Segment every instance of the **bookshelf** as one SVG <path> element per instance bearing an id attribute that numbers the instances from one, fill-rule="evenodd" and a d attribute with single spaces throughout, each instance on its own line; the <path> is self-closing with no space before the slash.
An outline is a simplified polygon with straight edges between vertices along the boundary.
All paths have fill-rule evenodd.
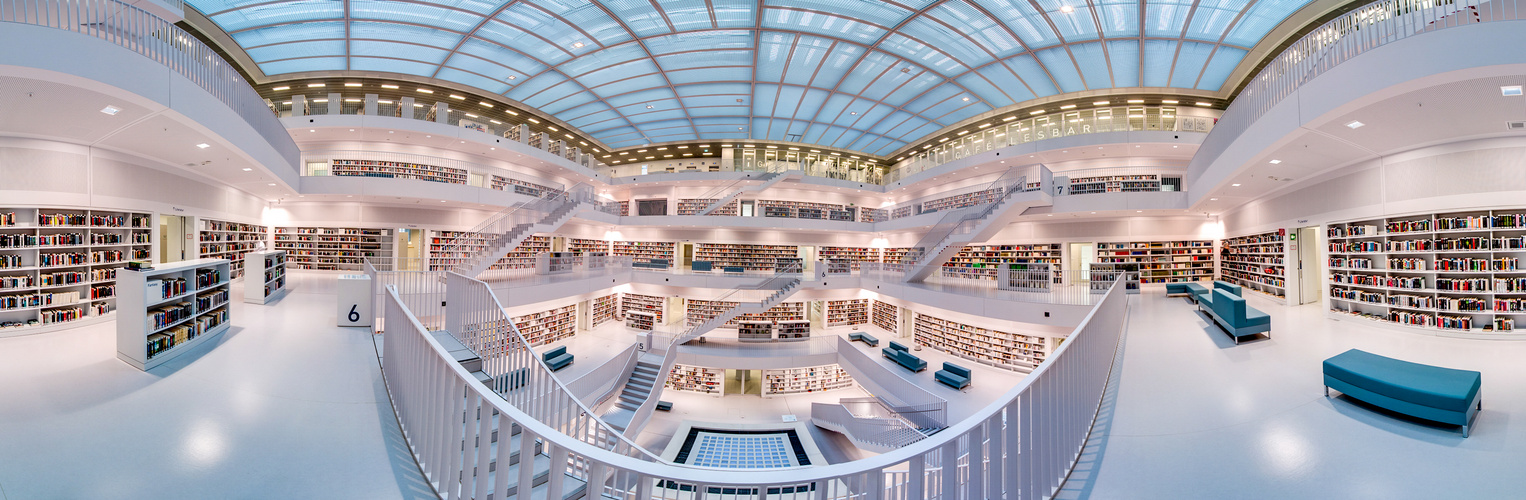
<path id="1" fill-rule="evenodd" d="M 696 243 L 694 260 L 711 261 L 718 267 L 741 267 L 747 270 L 774 270 L 778 264 L 778 259 L 799 259 L 799 251 L 797 246 L 740 244 Z"/>
<path id="2" fill-rule="evenodd" d="M 1513 333 L 1516 320 L 1526 319 L 1526 269 L 1520 268 L 1519 259 L 1526 256 L 1526 208 L 1420 214 L 1332 223 L 1326 226 L 1329 273 L 1328 294 L 1331 314 L 1338 317 L 1355 316 L 1386 324 L 1450 335 L 1496 337 Z"/>
<path id="3" fill-rule="evenodd" d="M 773 342 L 773 323 L 766 321 L 741 321 L 738 326 L 738 339 L 742 342 Z"/>
<path id="4" fill-rule="evenodd" d="M 0 208 L 0 336 L 29 334 L 103 320 L 118 308 L 117 273 L 126 260 L 146 260 L 151 259 L 153 214 L 123 211 L 35 207 Z"/>
<path id="5" fill-rule="evenodd" d="M 824 302 L 825 312 L 823 321 L 826 327 L 847 326 L 859 325 L 868 323 L 869 299 L 851 299 L 847 300 L 829 300 Z"/>
<path id="6" fill-rule="evenodd" d="M 823 260 L 832 261 L 846 261 L 851 263 L 851 270 L 856 271 L 860 270 L 860 263 L 865 262 L 879 262 L 879 257 L 878 253 L 875 249 L 862 247 L 847 247 L 823 246 L 818 248 L 818 257 Z"/>
<path id="7" fill-rule="evenodd" d="M 541 312 L 512 317 L 516 327 L 531 346 L 537 346 L 555 342 L 561 339 L 573 336 L 576 332 L 575 304 L 565 306 Z"/>
<path id="8" fill-rule="evenodd" d="M 666 315 L 666 301 L 664 297 L 646 295 L 631 293 L 623 293 L 621 299 L 621 312 L 628 317 L 633 312 L 643 312 L 652 314 L 656 324 L 662 324 Z"/>
<path id="9" fill-rule="evenodd" d="M 1013 263 L 1011 264 L 999 264 L 997 273 L 998 289 L 1006 290 L 1040 292 L 1049 291 L 1058 274 L 1050 270 L 1058 265 L 1047 263 Z M 1137 291 L 1137 282 L 1135 287 Z"/>
<path id="10" fill-rule="evenodd" d="M 782 395 L 822 392 L 850 388 L 856 385 L 848 372 L 836 364 L 829 365 L 797 368 L 763 370 L 762 393 L 764 397 Z"/>
<path id="11" fill-rule="evenodd" d="M 775 329 L 778 341 L 803 341 L 809 339 L 811 331 L 810 326 L 810 322 L 806 320 L 786 320 L 775 322 Z"/>
<path id="12" fill-rule="evenodd" d="M 1091 294 L 1102 294 L 1107 292 L 1120 277 L 1117 273 L 1135 273 L 1130 275 L 1125 275 L 1128 280 L 1125 284 L 1126 294 L 1138 294 L 1140 290 L 1138 277 L 1139 265 L 1130 263 L 1092 263 L 1089 267 L 1089 275 L 1086 280 Z"/>
<path id="13" fill-rule="evenodd" d="M 525 195 L 540 198 L 545 198 L 555 196 L 563 192 L 559 189 L 549 186 L 506 177 L 498 175 L 492 175 L 490 181 L 490 188 L 502 191 L 511 191 L 517 194 Z"/>
<path id="14" fill-rule="evenodd" d="M 653 331 L 657 322 L 656 316 L 653 313 L 641 311 L 630 311 L 625 314 L 625 321 L 628 328 L 641 331 Z"/>
<path id="15" fill-rule="evenodd" d="M 1043 243 L 1041 244 L 1013 245 L 979 245 L 963 247 L 958 254 L 943 265 L 942 273 L 946 276 L 963 278 L 995 280 L 997 276 L 997 266 L 1003 264 L 1047 263 L 1057 268 L 1061 261 L 1061 245 L 1057 243 Z"/>
<path id="16" fill-rule="evenodd" d="M 776 200 L 757 200 L 763 217 L 792 218 L 842 221 L 854 222 L 854 209 L 845 205 L 807 202 Z"/>
<path id="17" fill-rule="evenodd" d="M 230 262 L 224 259 L 197 259 L 169 264 L 160 264 L 151 270 L 137 271 L 122 269 L 117 272 L 121 291 L 118 306 L 126 314 L 117 321 L 117 357 L 135 367 L 146 371 L 183 354 L 202 341 L 225 332 L 229 326 L 229 298 L 231 294 Z"/>
<path id="18" fill-rule="evenodd" d="M 596 254 L 611 255 L 611 242 L 606 240 L 575 238 L 566 238 L 568 251 L 579 254 L 588 255 Z"/>
<path id="19" fill-rule="evenodd" d="M 1069 179 L 1069 195 L 1121 192 L 1157 192 L 1161 190 L 1161 180 L 1159 175 L 1149 174 L 1142 175 L 1125 175 L 1082 177 Z"/>
<path id="20" fill-rule="evenodd" d="M 415 163 L 369 160 L 332 159 L 330 163 L 330 172 L 335 176 L 353 176 L 376 177 L 408 179 L 457 184 L 467 184 L 467 170 L 463 169 Z"/>
<path id="21" fill-rule="evenodd" d="M 805 320 L 805 302 L 784 302 L 761 313 L 744 313 L 723 325 L 722 328 L 736 328 L 741 321 L 764 321 L 776 323 L 786 321 L 796 321 Z M 690 326 L 702 323 L 723 313 L 738 305 L 738 302 L 701 300 L 702 299 L 685 299 L 687 313 L 685 319 L 686 325 Z"/>
<path id="22" fill-rule="evenodd" d="M 909 247 L 898 247 L 896 248 L 885 248 L 881 250 L 881 263 L 902 263 L 908 253 L 912 249 Z"/>
<path id="23" fill-rule="evenodd" d="M 591 326 L 596 327 L 604 323 L 612 321 L 616 321 L 620 319 L 620 305 L 619 294 L 610 294 L 604 296 L 593 298 L 591 305 L 592 309 L 590 318 Z"/>
<path id="24" fill-rule="evenodd" d="M 285 265 L 286 261 L 286 252 L 277 250 L 275 251 L 251 252 L 244 255 L 244 268 L 248 271 L 250 279 L 244 279 L 244 302 L 255 304 L 264 304 L 287 294 Z"/>
<path id="25" fill-rule="evenodd" d="M 872 304 L 872 316 L 871 320 L 872 324 L 889 332 L 899 334 L 899 307 L 878 300 L 874 300 Z"/>
<path id="26" fill-rule="evenodd" d="M 665 384 L 666 389 L 712 395 L 723 395 L 724 387 L 723 381 L 724 375 L 723 369 L 674 364 Z"/>
<path id="27" fill-rule="evenodd" d="M 664 259 L 668 262 L 670 267 L 676 263 L 675 254 L 676 243 L 669 242 L 614 241 L 613 246 L 613 255 L 622 256 L 631 256 L 633 262 L 649 263 L 654 259 Z"/>
<path id="28" fill-rule="evenodd" d="M 990 189 L 929 200 L 920 204 L 917 214 L 922 214 L 950 210 L 996 202 L 1001 198 L 1004 188 L 999 187 Z M 901 215 L 898 209 L 894 218 L 900 218 L 910 214 Z"/>
<path id="29" fill-rule="evenodd" d="M 676 215 L 701 215 L 703 211 L 711 205 L 721 200 L 719 199 L 679 199 L 676 211 Z M 733 200 L 709 215 L 714 216 L 737 216 L 739 213 L 739 200 Z"/>
<path id="30" fill-rule="evenodd" d="M 429 241 L 429 270 L 434 271 L 450 270 L 476 256 L 480 252 L 487 249 L 491 241 L 483 236 L 457 231 L 443 231 L 434 231 Z M 532 269 L 536 266 L 535 255 L 551 252 L 551 238 L 544 236 L 529 236 L 518 246 L 488 268 L 493 270 L 516 269 Z"/>
<path id="31" fill-rule="evenodd" d="M 994 330 L 943 319 L 916 312 L 914 323 L 914 338 L 916 343 L 941 350 L 946 353 L 985 364 L 1013 370 L 1028 371 L 1042 363 L 1050 349 L 1048 339 Z"/>
<path id="32" fill-rule="evenodd" d="M 1286 277 L 1284 233 L 1280 230 L 1225 239 L 1223 243 L 1225 250 L 1219 267 L 1221 275 L 1226 281 L 1240 285 L 1245 289 L 1259 292 L 1275 299 L 1286 301 Z"/>
<path id="33" fill-rule="evenodd" d="M 365 259 L 390 264 L 393 257 L 393 245 L 391 229 L 324 227 L 276 227 L 274 238 L 274 249 L 287 251 L 287 264 L 288 268 L 319 270 L 362 270 Z"/>
<path id="34" fill-rule="evenodd" d="M 259 244 L 268 238 L 268 230 L 266 226 L 209 219 L 200 219 L 198 258 L 219 258 L 229 260 L 232 264 L 232 279 L 242 279 L 244 268 L 244 255 L 254 250 Z"/>
<path id="35" fill-rule="evenodd" d="M 1215 273 L 1214 242 L 1205 240 L 1189 240 L 1185 241 L 1120 242 L 1098 243 L 1096 247 L 1096 263 L 1138 264 L 1141 284 L 1176 283 L 1180 282 L 1211 281 Z"/>

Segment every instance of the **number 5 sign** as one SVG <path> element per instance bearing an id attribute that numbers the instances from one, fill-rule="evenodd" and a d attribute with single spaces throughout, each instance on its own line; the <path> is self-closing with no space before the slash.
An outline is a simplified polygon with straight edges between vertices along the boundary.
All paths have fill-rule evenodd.
<path id="1" fill-rule="evenodd" d="M 337 326 L 372 326 L 374 316 L 373 311 L 373 298 L 371 294 L 371 281 L 368 275 L 343 275 L 338 278 L 337 303 Z"/>

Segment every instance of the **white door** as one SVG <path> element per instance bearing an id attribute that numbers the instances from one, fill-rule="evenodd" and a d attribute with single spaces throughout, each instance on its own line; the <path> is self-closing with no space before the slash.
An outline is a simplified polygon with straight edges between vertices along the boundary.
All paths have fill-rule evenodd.
<path id="1" fill-rule="evenodd" d="M 1318 227 L 1305 227 L 1297 229 L 1297 267 L 1299 287 L 1299 305 L 1319 302 L 1321 298 L 1320 284 L 1322 279 L 1322 275 L 1318 249 Z"/>

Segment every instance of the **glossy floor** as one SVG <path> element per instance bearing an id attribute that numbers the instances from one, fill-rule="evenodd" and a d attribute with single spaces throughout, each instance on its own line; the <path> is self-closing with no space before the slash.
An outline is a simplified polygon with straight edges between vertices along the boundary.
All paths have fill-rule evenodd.
<path id="1" fill-rule="evenodd" d="M 345 498 L 434 498 L 405 447 L 383 385 L 372 338 L 365 328 L 340 328 L 335 326 L 334 276 L 293 272 L 293 293 L 265 307 L 242 303 L 242 286 L 234 286 L 231 330 L 147 373 L 116 360 L 115 321 L 38 335 L 0 339 L 0 499 Z"/>
<path id="2" fill-rule="evenodd" d="M 1124 354 L 1084 457 L 1060 498 L 1132 499 L 1245 498 L 1285 499 L 1526 498 L 1526 476 L 1519 471 L 1526 458 L 1526 426 L 1512 425 L 1526 410 L 1526 342 L 1453 339 L 1396 331 L 1357 319 L 1327 320 L 1319 304 L 1286 308 L 1253 296 L 1248 303 L 1272 315 L 1273 338 L 1235 344 L 1184 298 L 1170 298 L 1146 290 L 1131 309 Z M 1482 372 L 1482 410 L 1470 437 L 1464 438 L 1456 426 L 1432 425 L 1382 412 L 1344 397 L 1325 398 L 1320 362 L 1351 348 L 1422 363 Z"/>

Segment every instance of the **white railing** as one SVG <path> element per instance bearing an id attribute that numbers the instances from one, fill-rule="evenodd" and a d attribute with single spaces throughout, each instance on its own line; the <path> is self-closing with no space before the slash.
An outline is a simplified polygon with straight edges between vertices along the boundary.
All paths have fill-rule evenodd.
<path id="1" fill-rule="evenodd" d="M 170 22 L 133 5 L 115 0 L 0 0 L 0 22 L 17 23 L 69 31 L 96 38 L 115 44 L 162 64 L 197 85 L 234 111 L 293 167 L 297 166 L 300 152 L 287 130 L 278 120 L 268 104 L 240 75 L 235 66 L 226 62 L 213 50 Z"/>
<path id="2" fill-rule="evenodd" d="M 633 343 L 604 363 L 584 374 L 577 379 L 566 383 L 567 390 L 588 407 L 595 408 L 616 393 L 630 376 L 640 355 L 638 344 Z"/>
<path id="3" fill-rule="evenodd" d="M 1521 3 L 1516 0 L 1382 0 L 1357 8 L 1323 24 L 1292 44 L 1250 79 L 1216 124 L 1214 134 L 1200 146 L 1195 158 L 1216 159 L 1244 132 L 1279 103 L 1311 80 L 1341 64 L 1369 51 L 1423 33 L 1481 23 L 1522 19 Z M 1195 182 L 1202 172 L 1198 171 L 1187 180 L 1189 184 Z"/>
<path id="4" fill-rule="evenodd" d="M 372 295 L 374 299 L 372 312 L 375 316 L 372 323 L 373 333 L 384 333 L 384 291 L 387 286 L 392 286 L 408 308 L 418 319 L 432 330 L 444 329 L 445 303 L 445 273 L 440 271 L 391 271 L 385 264 L 379 269 L 368 257 L 363 264 L 364 273 L 371 278 Z"/>
<path id="5" fill-rule="evenodd" d="M 811 417 L 813 425 L 844 434 L 857 446 L 870 451 L 883 452 L 906 446 L 926 438 L 925 434 L 899 419 L 892 416 L 862 415 L 850 411 L 845 405 L 830 403 L 811 403 Z"/>
<path id="6" fill-rule="evenodd" d="M 613 451 L 563 432 L 578 412 L 572 406 L 536 398 L 533 415 L 508 402 L 453 360 L 392 292 L 387 295 L 388 322 L 409 328 L 394 328 L 384 345 L 384 376 L 400 424 L 421 469 L 444 498 L 505 498 L 508 478 L 490 476 L 487 465 L 493 458 L 490 445 L 493 430 L 520 426 L 524 453 L 532 455 L 539 440 L 550 458 L 551 478 L 570 477 L 587 483 L 587 495 L 631 500 L 666 499 L 773 499 L 788 491 L 808 492 L 812 499 L 1045 498 L 1057 491 L 1080 456 L 1097 415 L 1123 332 L 1127 303 L 1121 287 L 1114 287 L 1045 363 L 990 404 L 931 438 L 870 458 L 838 464 L 782 470 L 746 471 L 685 467 L 627 454 L 637 449 L 622 439 Z M 480 301 L 467 309 L 479 326 L 492 322 L 484 309 L 494 306 Z M 562 481 L 547 482 L 547 497 L 560 498 Z M 521 466 L 519 485 L 531 485 L 534 472 Z M 498 464 L 507 464 L 511 450 L 501 445 L 497 451 Z M 521 346 L 509 352 L 529 351 Z"/>
<path id="7" fill-rule="evenodd" d="M 337 173 L 333 166 L 336 160 L 383 162 L 462 170 L 478 175 L 480 179 L 472 179 L 470 174 L 463 178 L 452 178 L 448 183 L 493 189 L 513 191 L 512 185 L 495 187 L 490 181 L 495 177 L 522 181 L 535 185 L 539 189 L 558 193 L 566 191 L 566 186 L 561 183 L 543 179 L 520 172 L 457 159 L 434 156 L 392 152 L 359 150 L 318 150 L 302 152 L 302 167 L 301 175 L 318 177 L 329 176 L 345 176 Z M 364 177 L 387 177 L 408 178 L 406 173 L 396 174 L 382 172 Z"/>

